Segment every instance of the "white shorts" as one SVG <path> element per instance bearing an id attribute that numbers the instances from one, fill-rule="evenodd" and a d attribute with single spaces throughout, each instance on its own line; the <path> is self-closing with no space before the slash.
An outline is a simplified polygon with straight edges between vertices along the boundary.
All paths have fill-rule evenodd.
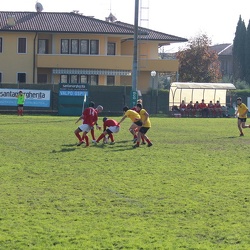
<path id="1" fill-rule="evenodd" d="M 91 126 L 90 126 L 87 124 L 82 124 L 82 125 L 78 127 L 82 132 L 87 132 L 87 133 L 91 130 Z"/>
<path id="2" fill-rule="evenodd" d="M 120 127 L 118 126 L 110 126 L 109 128 L 108 126 L 108 130 L 109 130 L 113 133 L 118 133 L 120 129 Z"/>

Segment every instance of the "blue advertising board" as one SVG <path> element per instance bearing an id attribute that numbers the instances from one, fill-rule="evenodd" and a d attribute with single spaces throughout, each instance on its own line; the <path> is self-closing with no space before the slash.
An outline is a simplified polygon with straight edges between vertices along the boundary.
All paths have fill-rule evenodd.
<path id="1" fill-rule="evenodd" d="M 50 107 L 51 91 L 49 90 L 38 90 L 22 89 L 22 91 L 25 96 L 25 101 L 24 105 L 28 107 L 38 107 L 45 108 Z M 17 96 L 20 90 L 21 89 L 9 89 L 3 88 L 5 89 L 0 89 L 0 106 L 17 106 Z"/>

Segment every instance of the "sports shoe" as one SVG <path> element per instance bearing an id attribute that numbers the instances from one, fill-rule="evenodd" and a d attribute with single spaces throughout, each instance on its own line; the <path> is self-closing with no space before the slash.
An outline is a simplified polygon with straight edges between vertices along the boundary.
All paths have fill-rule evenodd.
<path id="1" fill-rule="evenodd" d="M 92 140 L 92 143 L 96 143 L 96 140 Z"/>
<path id="2" fill-rule="evenodd" d="M 244 136 L 243 132 L 242 134 L 241 132 L 240 136 Z"/>
<path id="3" fill-rule="evenodd" d="M 114 145 L 115 143 L 115 141 L 111 142 L 110 141 L 110 145 Z"/>
<path id="4" fill-rule="evenodd" d="M 138 146 L 140 145 L 136 144 L 131 147 L 135 148 L 140 147 Z"/>
<path id="5" fill-rule="evenodd" d="M 137 139 L 138 138 L 134 138 L 133 141 L 133 143 L 136 143 Z"/>
<path id="6" fill-rule="evenodd" d="M 82 145 L 84 142 L 85 141 L 81 141 L 76 145 L 78 146 Z"/>
<path id="7" fill-rule="evenodd" d="M 145 145 L 147 143 L 145 142 L 141 142 L 141 145 Z"/>
<path id="8" fill-rule="evenodd" d="M 149 144 L 146 146 L 150 147 L 154 144 L 150 143 L 147 143 Z"/>

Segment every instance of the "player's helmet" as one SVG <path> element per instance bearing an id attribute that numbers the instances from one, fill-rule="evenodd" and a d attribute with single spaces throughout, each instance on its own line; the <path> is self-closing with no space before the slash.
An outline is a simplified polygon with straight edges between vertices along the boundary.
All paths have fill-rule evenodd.
<path id="1" fill-rule="evenodd" d="M 103 118 L 103 122 L 104 122 L 109 118 L 105 117 Z"/>

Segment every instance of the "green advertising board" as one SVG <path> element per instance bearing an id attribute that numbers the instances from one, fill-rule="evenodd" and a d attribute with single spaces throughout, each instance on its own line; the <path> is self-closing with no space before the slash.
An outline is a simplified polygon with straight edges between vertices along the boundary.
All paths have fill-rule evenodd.
<path id="1" fill-rule="evenodd" d="M 87 84 L 78 84 L 60 83 L 59 85 L 58 108 L 58 113 L 59 115 L 72 116 L 79 116 L 81 115 L 87 101 L 88 101 L 89 91 L 89 85 Z"/>
<path id="2" fill-rule="evenodd" d="M 138 97 L 138 95 L 137 91 L 131 91 L 130 96 L 130 107 L 132 107 L 136 106 Z"/>

